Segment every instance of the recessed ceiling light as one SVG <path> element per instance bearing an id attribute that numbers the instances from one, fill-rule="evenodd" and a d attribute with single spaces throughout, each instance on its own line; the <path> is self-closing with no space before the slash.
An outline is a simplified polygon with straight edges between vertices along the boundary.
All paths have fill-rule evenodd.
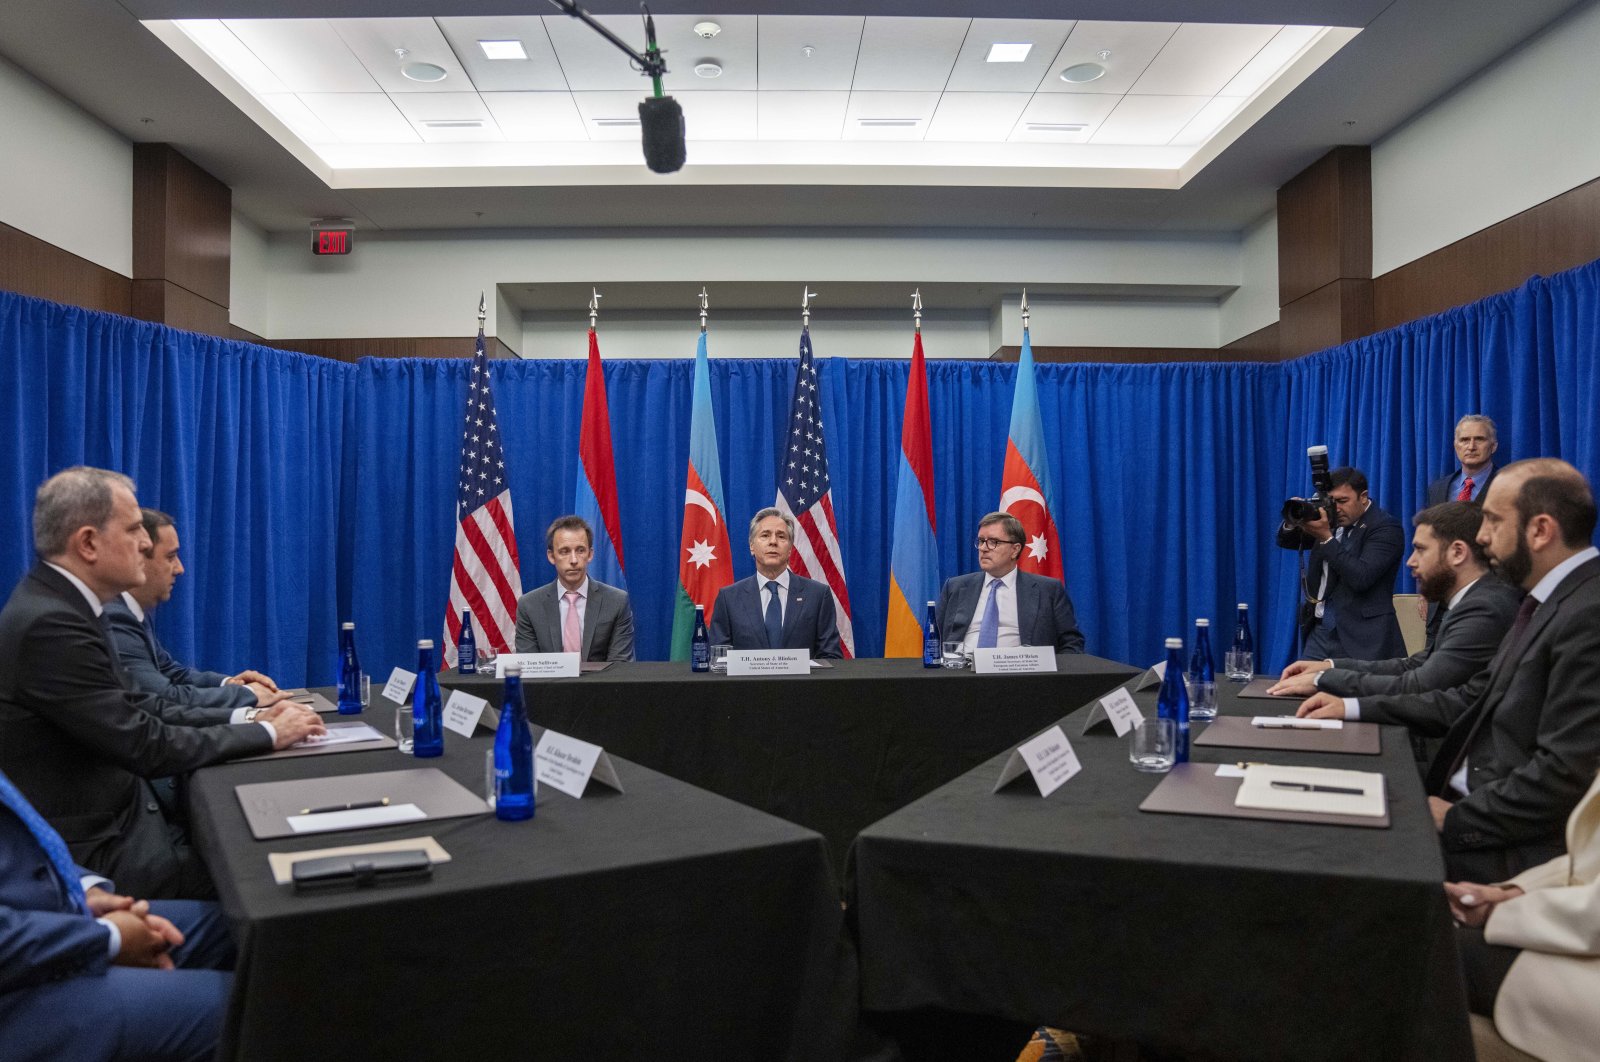
<path id="1" fill-rule="evenodd" d="M 865 128 L 907 128 L 917 126 L 921 120 L 917 118 L 858 118 L 858 126 Z"/>
<path id="2" fill-rule="evenodd" d="M 482 119 L 433 119 L 420 121 L 421 126 L 432 129 L 472 129 L 485 127 Z"/>
<path id="3" fill-rule="evenodd" d="M 1067 83 L 1079 84 L 1092 82 L 1101 78 L 1107 73 L 1106 68 L 1098 63 L 1089 62 L 1077 64 L 1064 69 L 1060 73 L 1060 79 Z"/>
<path id="4" fill-rule="evenodd" d="M 987 62 L 994 63 L 1012 63 L 1025 61 L 1033 45 L 1029 42 L 1013 43 L 992 43 L 987 58 Z"/>
<path id="5" fill-rule="evenodd" d="M 1055 132 L 1081 132 L 1088 128 L 1086 123 L 1053 122 L 1027 122 L 1026 127 L 1029 131 L 1046 133 Z"/>
<path id="6" fill-rule="evenodd" d="M 721 76 L 724 68 L 714 60 L 704 60 L 693 67 L 696 76 L 707 79 L 713 79 Z"/>
<path id="7" fill-rule="evenodd" d="M 640 119 L 636 117 L 597 117 L 592 119 L 592 123 L 598 127 L 607 128 L 636 127 L 640 125 Z"/>
<path id="8" fill-rule="evenodd" d="M 710 39 L 716 36 L 721 32 L 721 28 L 719 24 L 713 21 L 702 21 L 695 24 L 692 28 L 694 33 L 698 36 L 705 39 Z"/>
<path id="9" fill-rule="evenodd" d="M 520 40 L 479 40 L 478 43 L 486 58 L 490 60 L 526 60 L 527 56 L 524 46 Z"/>

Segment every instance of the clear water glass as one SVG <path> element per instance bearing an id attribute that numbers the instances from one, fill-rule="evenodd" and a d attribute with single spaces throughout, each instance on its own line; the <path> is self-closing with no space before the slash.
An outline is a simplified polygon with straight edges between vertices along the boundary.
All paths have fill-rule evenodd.
<path id="1" fill-rule="evenodd" d="M 1151 717 L 1143 720 L 1130 734 L 1129 759 L 1138 771 L 1151 773 L 1163 773 L 1171 770 L 1175 762 L 1176 722 L 1169 718 Z"/>
<path id="2" fill-rule="evenodd" d="M 948 669 L 962 669 L 966 667 L 968 662 L 964 640 L 953 640 L 942 642 L 941 667 Z"/>

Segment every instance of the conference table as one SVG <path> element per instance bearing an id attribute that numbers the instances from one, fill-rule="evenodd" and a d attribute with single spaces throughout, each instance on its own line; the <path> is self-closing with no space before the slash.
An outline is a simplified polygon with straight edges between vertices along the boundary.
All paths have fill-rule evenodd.
<path id="1" fill-rule="evenodd" d="M 442 758 L 421 761 L 389 749 L 227 763 L 196 772 L 189 785 L 190 832 L 212 872 L 241 948 L 222 1057 L 231 1059 L 470 1058 L 622 1058 L 835 1059 L 855 1026 L 855 974 L 825 843 L 818 834 L 615 757 L 622 794 L 593 782 L 580 800 L 541 786 L 534 820 L 502 823 L 492 813 L 258 842 L 248 830 L 235 785 L 435 766 L 476 794 L 484 791 L 487 732 L 468 740 L 450 733 Z M 273 882 L 266 854 L 431 835 L 450 855 L 425 881 L 306 893 Z M 367 721 L 388 730 L 382 700 Z"/>
<path id="2" fill-rule="evenodd" d="M 1319 754 L 1193 746 L 1193 763 L 1263 762 L 1377 771 L 1385 777 L 1391 826 L 1383 829 L 1141 812 L 1138 806 L 1164 778 L 1132 768 L 1127 745 L 1104 722 L 1086 734 L 1087 704 L 1060 721 L 1083 769 L 1044 799 L 1029 776 L 993 793 L 1006 756 L 997 756 L 864 830 L 851 853 L 849 896 L 859 935 L 862 1010 L 888 1019 L 913 1011 L 1045 1024 L 1210 1058 L 1275 1060 L 1472 1059 L 1465 1000 L 1442 882 L 1444 864 L 1404 729 L 1385 726 L 1378 756 Z M 1238 698 L 1236 685 L 1223 683 L 1219 697 L 1221 714 L 1279 714 L 1294 705 Z M 1155 688 L 1133 694 L 1145 716 L 1154 714 Z"/>
<path id="3" fill-rule="evenodd" d="M 823 834 L 841 880 L 846 851 L 860 830 L 1048 725 L 1076 704 L 1105 693 L 1137 672 L 1127 665 L 1088 655 L 1064 654 L 1053 673 L 978 675 L 970 670 L 925 669 L 919 659 L 845 659 L 807 675 L 746 677 L 691 672 L 687 663 L 620 662 L 576 678 L 523 681 L 524 699 L 531 721 L 594 744 L 677 779 Z M 440 683 L 500 704 L 504 685 L 493 678 L 444 673 Z"/>

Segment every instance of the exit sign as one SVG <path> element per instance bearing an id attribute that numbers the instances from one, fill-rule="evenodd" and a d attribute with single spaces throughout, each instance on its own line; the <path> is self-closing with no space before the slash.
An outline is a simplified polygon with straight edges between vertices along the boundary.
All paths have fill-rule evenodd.
<path id="1" fill-rule="evenodd" d="M 353 249 L 353 232 L 352 228 L 334 227 L 312 227 L 312 252 L 316 255 L 348 255 Z"/>

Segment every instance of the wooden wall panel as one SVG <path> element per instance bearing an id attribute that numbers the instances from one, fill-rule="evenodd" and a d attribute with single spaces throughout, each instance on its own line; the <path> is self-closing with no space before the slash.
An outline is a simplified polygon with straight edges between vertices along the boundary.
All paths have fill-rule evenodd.
<path id="1" fill-rule="evenodd" d="M 130 279 L 4 223 L 0 223 L 0 289 L 89 309 L 126 315 L 130 312 Z"/>
<path id="2" fill-rule="evenodd" d="M 231 330 L 227 309 L 197 295 L 183 287 L 168 281 L 135 279 L 132 283 L 131 316 L 180 329 L 227 337 Z"/>
<path id="3" fill-rule="evenodd" d="M 1337 147 L 1278 190 L 1279 299 L 1282 307 L 1341 279 L 1371 279 L 1371 211 L 1370 150 L 1365 147 Z"/>
<path id="4" fill-rule="evenodd" d="M 166 144 L 134 144 L 134 281 L 168 281 L 223 309 L 224 316 L 230 300 L 231 190 Z"/>
<path id="5" fill-rule="evenodd" d="M 462 337 L 393 337 L 325 339 L 289 339 L 253 340 L 269 346 L 353 363 L 363 357 L 380 357 L 469 358 L 474 354 L 476 336 Z M 486 337 L 486 354 L 491 359 L 513 359 L 517 357 L 506 345 L 494 337 Z"/>
<path id="6" fill-rule="evenodd" d="M 1278 360 L 1275 350 L 1270 357 L 1259 357 L 1211 348 L 1068 347 L 1036 346 L 1032 348 L 1035 361 L 1041 363 L 1074 363 L 1093 362 L 1116 363 L 1151 363 L 1195 361 Z M 988 360 L 1003 362 L 1017 362 L 1020 358 L 1020 346 L 1003 346 L 992 354 Z"/>
<path id="7" fill-rule="evenodd" d="M 1226 344 L 1221 350 L 1228 360 L 1261 361 L 1273 361 L 1282 360 L 1279 333 L 1279 323 L 1275 322 Z"/>
<path id="8" fill-rule="evenodd" d="M 1372 282 L 1367 280 L 1346 279 L 1333 282 L 1281 308 L 1279 326 L 1280 355 L 1286 360 L 1365 336 L 1372 332 L 1373 306 Z"/>

